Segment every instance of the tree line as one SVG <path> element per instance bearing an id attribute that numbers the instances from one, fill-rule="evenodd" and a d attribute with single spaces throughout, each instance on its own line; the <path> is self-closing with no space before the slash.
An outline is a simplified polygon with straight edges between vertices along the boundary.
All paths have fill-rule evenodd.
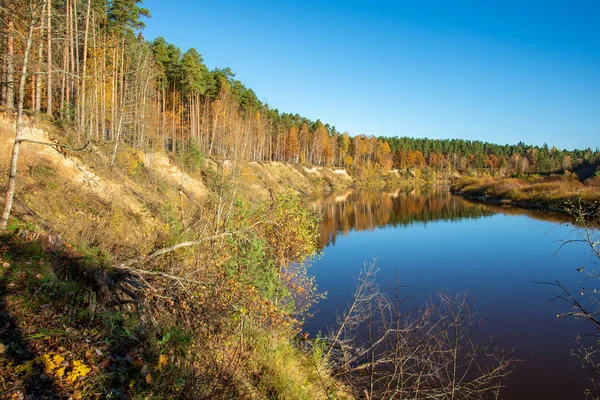
<path id="1" fill-rule="evenodd" d="M 439 140 L 398 137 L 353 136 L 319 120 L 314 121 L 296 114 L 282 112 L 259 100 L 255 92 L 238 80 L 229 68 L 208 69 L 197 49 L 182 50 L 160 37 L 152 41 L 145 40 L 141 32 L 144 27 L 143 18 L 150 17 L 150 12 L 141 6 L 141 0 L 0 0 L 1 104 L 7 109 L 21 108 L 32 113 L 44 113 L 76 127 L 78 142 L 101 141 L 112 143 L 113 160 L 121 142 L 135 147 L 179 153 L 194 151 L 207 156 L 259 161 L 274 161 L 348 168 L 361 172 L 367 171 L 386 172 L 392 169 L 423 168 L 439 171 L 485 169 L 494 174 L 541 173 L 572 169 L 582 164 L 597 162 L 600 158 L 598 149 L 562 150 L 547 146 L 505 145 L 458 139 Z"/>

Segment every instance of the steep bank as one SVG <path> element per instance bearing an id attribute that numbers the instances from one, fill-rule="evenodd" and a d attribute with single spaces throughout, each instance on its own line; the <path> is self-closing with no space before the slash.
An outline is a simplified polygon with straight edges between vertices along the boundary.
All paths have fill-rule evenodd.
<path id="1" fill-rule="evenodd" d="M 357 181 L 344 169 L 336 169 L 316 166 L 310 167 L 300 165 L 277 162 L 246 162 L 241 165 L 242 183 L 243 189 L 248 193 L 260 199 L 265 200 L 270 198 L 270 192 L 280 193 L 291 192 L 298 195 L 311 196 L 334 191 L 343 190 L 356 185 Z M 216 162 L 226 167 L 231 161 Z"/>
<path id="2" fill-rule="evenodd" d="M 111 231 L 124 232 L 123 237 L 115 238 L 115 242 L 123 244 L 140 240 L 151 231 L 159 229 L 161 216 L 156 213 L 167 204 L 177 204 L 184 209 L 192 207 L 194 203 L 210 202 L 222 195 L 222 185 L 235 185 L 235 194 L 256 200 L 269 200 L 272 194 L 287 193 L 309 196 L 347 188 L 357 183 L 345 170 L 320 167 L 311 167 L 275 162 L 235 162 L 231 160 L 207 159 L 195 160 L 191 163 L 163 152 L 135 149 L 121 143 L 116 154 L 114 167 L 109 167 L 114 145 L 92 144 L 83 151 L 77 152 L 24 141 L 19 162 L 15 214 L 37 224 L 52 226 L 53 230 L 65 233 L 74 229 L 72 222 L 75 215 L 79 229 L 71 238 L 80 239 L 83 230 L 89 229 L 98 222 L 97 211 L 108 208 L 116 214 Z M 25 139 L 34 142 L 51 143 L 73 143 L 75 133 L 60 129 L 46 121 L 26 120 Z M 4 186 L 14 138 L 14 123 L 9 115 L 0 115 L 0 185 Z M 133 222 L 141 228 L 135 233 L 124 228 Z"/>
<path id="3" fill-rule="evenodd" d="M 16 398 L 178 398 L 305 399 L 346 398 L 344 386 L 330 377 L 329 368 L 318 347 L 308 346 L 298 334 L 303 316 L 319 296 L 303 265 L 286 268 L 294 260 L 303 260 L 316 250 L 317 221 L 296 199 L 279 196 L 285 192 L 307 195 L 354 184 L 346 172 L 273 163 L 236 163 L 230 160 L 185 159 L 159 152 L 138 150 L 121 143 L 111 166 L 114 144 L 93 143 L 80 152 L 38 143 L 76 143 L 76 133 L 45 122 L 28 122 L 20 157 L 15 207 L 8 231 L 0 236 L 0 399 Z M 6 186 L 7 167 L 15 132 L 9 117 L 0 118 L 0 185 Z"/>
<path id="4" fill-rule="evenodd" d="M 164 152 L 148 151 L 131 148 L 121 142 L 116 155 L 117 172 L 135 173 L 136 168 L 144 168 L 157 177 L 198 198 L 211 195 L 204 181 L 212 179 L 220 180 L 224 178 L 218 174 L 224 174 L 226 178 L 233 179 L 228 174 L 239 174 L 242 178 L 240 183 L 244 190 L 252 192 L 261 199 L 268 199 L 270 191 L 281 193 L 288 191 L 299 194 L 309 195 L 347 188 L 356 184 L 356 180 L 344 169 L 315 166 L 309 167 L 289 163 L 275 162 L 248 162 L 214 158 L 194 160 L 195 164 L 190 167 L 186 161 Z M 84 152 L 60 151 L 54 147 L 25 142 L 19 170 L 26 180 L 25 171 L 29 171 L 33 168 L 50 168 L 59 175 L 81 185 L 82 190 L 92 192 L 106 200 L 117 195 L 125 196 L 125 200 L 133 209 L 138 200 L 127 195 L 127 189 L 135 189 L 135 182 L 110 173 L 105 169 L 110 160 L 113 146 L 91 145 Z M 46 121 L 38 122 L 32 119 L 26 119 L 25 139 L 29 141 L 48 143 L 68 143 L 73 141 L 73 133 L 69 134 Z M 14 121 L 10 115 L 0 114 L 0 160 L 4 172 L 8 163 L 14 139 Z"/>

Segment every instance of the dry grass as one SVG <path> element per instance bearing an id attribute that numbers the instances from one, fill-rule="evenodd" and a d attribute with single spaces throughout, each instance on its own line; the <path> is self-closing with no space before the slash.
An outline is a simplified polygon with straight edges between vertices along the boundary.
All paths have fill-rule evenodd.
<path id="1" fill-rule="evenodd" d="M 144 154 L 124 144 L 120 148 L 114 167 L 110 167 L 107 156 L 112 150 L 110 146 L 94 145 L 92 151 L 68 152 L 64 156 L 51 147 L 25 143 L 22 147 L 18 171 L 18 178 L 14 216 L 23 221 L 38 225 L 44 230 L 59 233 L 66 242 L 73 243 L 80 247 L 94 248 L 118 258 L 126 259 L 146 254 L 152 249 L 165 243 L 172 237 L 180 235 L 212 198 L 208 192 L 204 198 L 189 193 L 177 178 L 167 179 L 161 165 L 156 167 L 144 165 Z M 14 138 L 14 128 L 5 117 L 0 119 L 0 186 L 6 185 L 8 159 Z M 32 129 L 31 134 L 39 136 L 40 141 L 49 141 L 48 136 L 62 143 L 69 143 L 71 133 L 59 130 L 48 123 L 42 124 L 44 131 Z M 189 179 L 202 179 L 198 176 L 193 178 L 186 174 Z"/>
<path id="2" fill-rule="evenodd" d="M 28 392 L 18 382 L 23 374 L 19 368 L 22 363 L 31 361 L 40 374 L 44 371 L 38 359 L 47 353 L 68 355 L 69 361 L 85 360 L 95 370 L 74 386 L 61 381 L 57 390 L 68 395 L 88 390 L 87 399 L 113 392 L 124 398 L 241 398 L 306 399 L 345 398 L 318 359 L 318 352 L 304 351 L 297 347 L 293 338 L 295 334 L 280 324 L 263 322 L 262 314 L 271 317 L 271 302 L 263 301 L 262 292 L 237 285 L 242 279 L 227 277 L 223 270 L 233 255 L 242 258 L 225 243 L 208 243 L 167 256 L 144 268 L 186 277 L 202 283 L 183 287 L 182 281 L 172 281 L 153 274 L 144 277 L 149 287 L 137 294 L 142 305 L 137 309 L 126 302 L 98 303 L 96 311 L 88 311 L 89 305 L 68 293 L 56 301 L 27 291 L 43 286 L 48 279 L 54 287 L 74 286 L 73 293 L 87 295 L 94 291 L 82 284 L 67 282 L 53 276 L 51 258 L 42 260 L 45 269 L 28 271 L 30 263 L 37 268 L 38 259 L 29 254 L 17 254 L 9 262 L 19 267 L 8 275 L 2 270 L 3 256 L 17 246 L 12 242 L 0 247 L 0 321 L 4 308 L 15 316 L 24 333 L 51 332 L 41 339 L 31 336 L 23 345 L 39 346 L 39 350 L 27 358 L 18 357 L 11 361 L 13 376 L 8 380 L 0 373 L 0 392 L 13 393 Z M 153 250 L 214 232 L 224 217 L 216 217 L 215 208 L 220 205 L 217 194 L 226 195 L 223 182 L 232 186 L 233 175 L 229 172 L 222 176 L 205 165 L 202 170 L 181 173 L 179 160 L 158 154 L 151 160 L 138 150 L 123 143 L 119 148 L 114 168 L 110 166 L 111 146 L 96 142 L 90 152 L 60 154 L 50 147 L 25 143 L 22 148 L 12 229 L 41 230 L 59 234 L 64 243 L 72 244 L 76 252 L 94 260 L 104 260 L 106 268 L 148 254 Z M 244 165 L 242 184 L 261 186 L 268 199 L 270 187 L 276 193 L 294 185 L 308 189 L 312 182 L 292 166 L 269 165 L 260 167 L 266 178 L 257 175 L 258 167 Z M 9 120 L 0 117 L 0 185 L 5 185 L 14 132 Z M 99 332 L 93 343 L 102 355 L 93 349 L 86 355 L 87 347 L 73 345 L 72 338 L 91 326 Z M 60 130 L 48 123 L 37 134 L 49 139 L 45 133 L 62 143 L 74 143 L 73 132 Z M 50 304 L 54 307 L 44 320 L 37 321 L 39 305 Z M 187 181 L 204 183 L 214 191 L 187 187 L 181 176 Z M 2 347 L 16 341 L 11 335 L 4 337 L 0 323 Z M 10 298 L 3 306 L 4 284 L 8 285 Z M 228 229 L 237 230 L 237 220 L 233 218 Z M 98 347 L 103 341 L 119 348 Z M 115 335 L 115 321 L 124 326 Z M 265 261 L 257 256 L 248 265 Z M 26 284 L 21 284 L 23 271 L 27 272 Z M 0 369 L 7 366 L 0 353 Z M 229 194 L 225 201 L 233 202 L 233 195 Z M 259 288 L 262 281 L 251 282 Z"/>
<path id="3" fill-rule="evenodd" d="M 591 205 L 600 201 L 600 175 L 590 178 L 583 182 L 578 179 L 576 175 L 567 171 L 562 175 L 552 175 L 548 176 L 532 175 L 521 178 L 475 178 L 471 177 L 462 179 L 451 187 L 452 192 L 460 193 L 468 197 L 474 198 L 498 200 L 509 200 L 520 205 L 525 205 L 543 207 L 555 207 L 566 202 L 580 200 Z"/>
<path id="4" fill-rule="evenodd" d="M 270 335 L 258 332 L 253 340 L 254 349 L 247 363 L 247 372 L 253 377 L 258 392 L 256 398 L 268 398 L 285 400 L 322 399 L 348 399 L 352 398 L 341 384 L 330 377 L 330 372 L 323 363 L 318 349 L 314 348 L 312 352 L 308 353 L 300 350 L 286 338 L 276 334 Z"/>

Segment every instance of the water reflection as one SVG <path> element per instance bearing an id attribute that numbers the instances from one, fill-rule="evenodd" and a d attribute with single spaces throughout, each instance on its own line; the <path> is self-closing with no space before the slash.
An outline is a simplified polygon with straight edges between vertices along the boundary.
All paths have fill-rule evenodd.
<path id="1" fill-rule="evenodd" d="M 492 204 L 482 203 L 471 200 L 464 199 L 463 201 L 470 204 L 484 204 L 485 208 L 494 213 L 501 213 L 510 216 L 525 216 L 529 218 L 537 220 L 557 223 L 561 224 L 574 222 L 574 218 L 570 215 L 566 213 L 553 211 L 547 211 L 532 209 L 525 209 L 517 207 L 507 206 Z"/>
<path id="2" fill-rule="evenodd" d="M 393 191 L 369 190 L 350 190 L 344 193 L 331 194 L 310 203 L 323 217 L 318 245 L 320 250 L 331 244 L 335 244 L 336 238 L 339 234 L 347 235 L 351 230 L 362 231 L 384 226 L 397 227 L 409 226 L 416 223 L 425 223 L 439 221 L 452 221 L 466 219 L 474 219 L 486 217 L 499 213 L 515 216 L 520 215 L 539 220 L 560 223 L 568 223 L 573 219 L 566 214 L 516 208 L 484 203 L 463 199 L 462 197 L 450 194 L 446 186 L 430 186 L 422 188 L 406 188 Z"/>
<path id="3" fill-rule="evenodd" d="M 400 189 L 393 192 L 370 190 L 350 191 L 340 194 L 332 194 L 313 202 L 313 206 L 323 217 L 318 248 L 322 249 L 330 244 L 335 244 L 337 235 L 341 233 L 346 235 L 352 230 L 372 230 L 378 227 L 386 226 L 397 227 L 407 226 L 417 223 L 426 223 L 436 221 L 449 221 L 461 219 L 472 219 L 490 216 L 497 212 L 484 205 L 466 201 L 459 197 L 450 194 L 446 187 L 431 187 L 422 188 Z"/>
<path id="4" fill-rule="evenodd" d="M 420 306 L 439 290 L 453 294 L 468 293 L 482 325 L 478 331 L 481 337 L 491 337 L 503 349 L 514 349 L 513 356 L 520 360 L 504 391 L 504 398 L 522 400 L 535 398 L 562 399 L 576 398 L 590 382 L 578 359 L 570 355 L 577 337 L 586 337 L 590 329 L 579 321 L 568 318 L 555 320 L 556 315 L 568 311 L 568 305 L 558 302 L 548 302 L 553 296 L 548 286 L 533 283 L 560 281 L 576 294 L 581 287 L 581 274 L 577 268 L 584 265 L 586 271 L 593 268 L 585 255 L 587 250 L 573 244 L 557 251 L 562 240 L 578 238 L 572 226 L 564 225 L 571 220 L 568 215 L 504 207 L 469 201 L 450 194 L 444 186 L 388 192 L 361 190 L 327 196 L 311 203 L 323 216 L 320 243 L 323 253 L 314 263 L 312 269 L 319 289 L 328 293 L 327 298 L 319 303 L 319 310 L 304 326 L 312 335 L 327 331 L 341 311 L 347 308 L 358 275 L 365 262 L 377 257 L 378 283 L 384 288 L 399 277 L 403 285 L 407 308 Z"/>

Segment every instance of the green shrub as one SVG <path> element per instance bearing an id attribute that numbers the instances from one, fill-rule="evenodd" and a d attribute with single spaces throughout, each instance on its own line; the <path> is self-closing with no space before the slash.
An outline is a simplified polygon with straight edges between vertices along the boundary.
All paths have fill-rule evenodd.
<path id="1" fill-rule="evenodd" d="M 195 172 L 199 171 L 202 167 L 204 163 L 204 156 L 200 150 L 199 146 L 196 142 L 192 140 L 189 144 L 187 150 L 182 154 L 183 162 L 184 166 L 188 171 Z"/>

